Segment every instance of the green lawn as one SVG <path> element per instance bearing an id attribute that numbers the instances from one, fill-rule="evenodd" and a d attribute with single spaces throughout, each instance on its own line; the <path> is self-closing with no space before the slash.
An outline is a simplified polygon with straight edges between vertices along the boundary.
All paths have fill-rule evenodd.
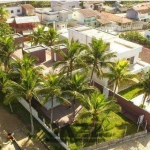
<path id="1" fill-rule="evenodd" d="M 120 95 L 128 100 L 130 100 L 138 96 L 139 94 L 138 93 L 140 89 L 133 85 L 133 86 L 130 87 L 118 93 L 120 94 Z"/>
<path id="2" fill-rule="evenodd" d="M 38 140 L 43 142 L 46 146 L 50 148 L 50 150 L 64 150 L 64 148 L 50 135 L 51 134 L 47 132 L 42 126 L 43 125 L 40 125 L 38 121 L 34 119 L 35 135 L 31 138 L 35 138 L 38 139 Z M 27 125 L 27 127 L 29 130 L 30 132 L 30 119 L 29 112 L 18 102 L 14 102 L 16 103 L 12 103 L 13 111 L 14 111 L 13 113 L 21 120 L 22 120 L 23 123 Z M 0 92 L 0 99 L 1 97 L 0 105 L 1 105 L 8 111 L 10 111 L 10 108 L 7 104 L 7 106 L 3 104 L 3 102 L 4 94 Z"/>
<path id="3" fill-rule="evenodd" d="M 107 141 L 119 138 L 124 136 L 126 128 L 127 128 L 126 135 L 132 134 L 136 132 L 137 130 L 137 125 L 119 113 L 115 113 L 111 112 L 110 114 L 109 112 L 109 123 L 108 121 L 104 121 L 104 123 L 105 131 L 102 131 L 99 125 L 97 126 L 95 134 L 94 132 L 90 140 L 88 139 L 89 135 L 90 125 L 90 118 L 80 119 L 80 115 L 78 116 L 77 121 L 72 124 L 71 126 L 67 126 L 61 129 L 60 134 L 62 138 L 65 142 L 68 141 L 70 149 L 73 150 L 77 150 L 82 147 L 85 147 L 96 144 L 100 142 Z M 82 110 L 81 114 L 84 113 L 85 110 Z"/>

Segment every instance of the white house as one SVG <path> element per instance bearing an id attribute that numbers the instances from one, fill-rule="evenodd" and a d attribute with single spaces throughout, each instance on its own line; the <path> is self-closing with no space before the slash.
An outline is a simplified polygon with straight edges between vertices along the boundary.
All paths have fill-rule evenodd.
<path id="1" fill-rule="evenodd" d="M 78 21 L 77 22 L 77 23 L 82 25 L 97 26 L 99 25 L 98 21 L 96 19 L 98 15 L 99 15 L 101 14 L 97 11 L 90 9 L 80 9 L 75 11 L 74 11 L 72 15 L 72 18 Z"/>
<path id="2" fill-rule="evenodd" d="M 57 10 L 65 9 L 72 10 L 74 8 L 79 8 L 79 0 L 54 0 L 56 1 L 51 1 L 51 8 L 56 11 Z"/>
<path id="3" fill-rule="evenodd" d="M 13 17 L 22 15 L 22 7 L 20 6 L 15 6 L 11 7 L 6 7 L 6 11 L 7 9 L 10 13 L 10 17 Z"/>
<path id="4" fill-rule="evenodd" d="M 103 6 L 103 1 L 84 1 L 83 6 L 85 8 L 89 8 L 93 10 L 100 10 Z"/>
<path id="5" fill-rule="evenodd" d="M 75 27 L 68 29 L 69 33 L 69 40 L 71 40 L 73 38 L 84 44 L 87 44 L 91 43 L 92 38 L 101 39 L 103 39 L 104 42 L 108 42 L 110 43 L 110 47 L 109 48 L 110 52 L 115 52 L 117 57 L 112 59 L 111 61 L 117 60 L 120 59 L 127 59 L 130 63 L 130 69 L 133 73 L 137 73 L 141 71 L 141 69 L 147 68 L 147 66 L 141 64 L 143 63 L 139 62 L 139 54 L 142 50 L 142 46 L 129 41 L 124 40 L 119 38 L 118 37 L 103 31 L 89 27 L 85 26 L 77 26 L 79 27 Z M 108 83 L 108 80 L 106 79 L 101 80 L 95 75 L 93 76 L 93 80 L 98 83 L 100 83 L 105 86 L 107 87 Z M 106 69 L 103 69 L 104 72 L 108 72 L 110 70 Z"/>

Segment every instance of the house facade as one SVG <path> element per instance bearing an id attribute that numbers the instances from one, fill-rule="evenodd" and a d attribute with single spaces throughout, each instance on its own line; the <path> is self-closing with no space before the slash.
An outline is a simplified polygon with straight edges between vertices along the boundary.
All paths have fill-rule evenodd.
<path id="1" fill-rule="evenodd" d="M 22 7 L 20 6 L 15 6 L 11 7 L 6 7 L 6 11 L 7 9 L 10 13 L 10 17 L 13 17 L 22 15 Z"/>
<path id="2" fill-rule="evenodd" d="M 22 4 L 22 11 L 25 16 L 34 16 L 35 14 L 35 9 L 32 5 L 28 4 L 24 4 L 23 6 Z"/>
<path id="3" fill-rule="evenodd" d="M 105 42 L 111 43 L 110 44 L 109 51 L 111 52 L 115 52 L 117 57 L 110 60 L 111 61 L 122 59 L 125 59 L 129 61 L 130 63 L 130 69 L 133 73 L 137 73 L 141 71 L 143 69 L 148 67 L 144 65 L 143 66 L 141 62 L 139 62 L 139 54 L 142 50 L 142 46 L 126 40 L 118 38 L 118 37 L 103 31 L 96 29 L 91 28 L 86 26 L 77 26 L 79 27 L 70 28 L 69 31 L 69 39 L 70 41 L 73 37 L 75 41 L 76 40 L 80 40 L 78 41 L 80 42 L 87 45 L 92 42 L 92 38 L 101 39 Z M 102 84 L 102 85 L 107 87 L 108 83 L 108 79 L 106 79 L 100 80 L 94 73 L 93 80 L 96 82 Z M 109 69 L 107 69 L 103 68 L 103 72 L 109 72 Z"/>
<path id="4" fill-rule="evenodd" d="M 96 27 L 99 26 L 99 22 L 97 20 L 97 16 L 101 14 L 97 11 L 95 11 L 91 9 L 79 9 L 81 10 L 74 11 L 72 15 L 72 18 L 78 21 L 77 22 L 77 23 L 83 25 L 87 25 Z"/>
<path id="5" fill-rule="evenodd" d="M 79 0 L 54 0 L 56 1 L 51 1 L 51 7 L 54 11 L 58 11 L 62 9 L 66 9 L 71 10 L 74 8 L 79 8 Z"/>
<path id="6" fill-rule="evenodd" d="M 93 10 L 98 10 L 102 9 L 103 5 L 103 1 L 87 1 L 83 2 L 83 8 L 88 9 L 89 8 Z"/>

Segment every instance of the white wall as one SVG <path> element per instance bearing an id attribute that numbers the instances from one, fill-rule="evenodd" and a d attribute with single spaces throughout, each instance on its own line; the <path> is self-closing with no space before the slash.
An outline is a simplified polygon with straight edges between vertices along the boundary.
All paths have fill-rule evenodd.
<path id="1" fill-rule="evenodd" d="M 84 23 L 84 16 L 77 11 L 75 11 L 74 13 L 73 11 L 72 18 L 78 21 L 76 22 L 83 25 Z"/>
<path id="2" fill-rule="evenodd" d="M 92 4 L 86 3 L 86 1 L 83 5 L 85 9 L 86 8 L 94 9 L 94 5 Z"/>
<path id="3" fill-rule="evenodd" d="M 10 17 L 17 16 L 22 14 L 22 7 L 20 6 L 16 6 L 12 7 L 7 7 L 6 10 L 9 10 L 10 14 Z M 20 12 L 17 12 L 18 9 Z M 13 11 L 13 13 L 10 12 Z"/>
<path id="4" fill-rule="evenodd" d="M 59 20 L 59 14 L 43 14 L 42 19 L 43 20 L 51 21 L 55 20 Z M 58 17 L 57 18 L 57 16 L 58 16 Z"/>

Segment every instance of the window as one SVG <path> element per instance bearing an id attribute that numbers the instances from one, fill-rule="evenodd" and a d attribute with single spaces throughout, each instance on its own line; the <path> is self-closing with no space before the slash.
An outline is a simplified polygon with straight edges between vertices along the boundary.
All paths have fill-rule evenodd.
<path id="1" fill-rule="evenodd" d="M 132 58 L 128 58 L 127 61 L 131 64 L 135 63 L 134 62 L 134 57 L 130 57 Z"/>
<path id="2" fill-rule="evenodd" d="M 20 12 L 19 8 L 17 11 L 18 12 Z"/>
<path id="3" fill-rule="evenodd" d="M 13 9 L 12 11 L 11 9 L 11 13 L 14 13 Z"/>
<path id="4" fill-rule="evenodd" d="M 74 6 L 71 7 L 74 8 L 75 8 L 75 4 Z"/>
<path id="5" fill-rule="evenodd" d="M 58 17 L 58 16 L 57 15 L 57 17 Z"/>
<path id="6" fill-rule="evenodd" d="M 89 6 L 92 8 L 92 5 Z"/>
<path id="7" fill-rule="evenodd" d="M 59 25 L 56 26 L 59 27 Z"/>

